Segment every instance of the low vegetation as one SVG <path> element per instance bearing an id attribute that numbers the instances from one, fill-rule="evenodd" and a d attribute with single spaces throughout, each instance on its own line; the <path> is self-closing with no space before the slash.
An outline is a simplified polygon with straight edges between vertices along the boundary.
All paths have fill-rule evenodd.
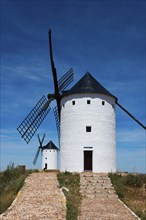
<path id="1" fill-rule="evenodd" d="M 6 170 L 2 172 L 0 172 L 0 214 L 4 212 L 11 204 L 15 198 L 18 192 L 21 188 L 23 185 L 26 178 L 32 171 L 26 170 L 28 171 L 23 170 L 18 167 L 15 167 L 13 163 L 9 164 L 11 165 L 8 165 Z"/>
<path id="2" fill-rule="evenodd" d="M 66 197 L 67 203 L 67 215 L 66 219 L 69 220 L 76 220 L 78 219 L 79 211 L 80 211 L 79 209 L 81 202 L 81 195 L 79 189 L 80 191 L 80 175 L 76 173 L 72 173 L 68 172 L 63 173 L 59 172 L 58 175 L 58 179 L 60 186 L 61 187 L 65 187 L 68 189 L 63 189 L 63 191 Z"/>
<path id="3" fill-rule="evenodd" d="M 109 176 L 117 194 L 120 199 L 131 209 L 142 219 L 140 220 L 146 220 L 146 174 L 123 174 L 110 173 Z"/>
<path id="4" fill-rule="evenodd" d="M 130 208 L 142 219 L 140 220 L 146 220 L 146 174 L 124 174 L 110 173 L 109 176 L 119 198 Z M 15 167 L 13 163 L 8 165 L 6 170 L 0 173 L 0 214 L 4 212 L 11 204 L 15 198 L 18 192 L 23 185 L 26 178 L 30 173 L 34 172 L 34 170 L 23 170 L 18 167 Z M 79 209 L 81 202 L 82 198 L 80 192 L 80 175 L 76 173 L 65 172 L 63 173 L 59 172 L 57 176 L 60 186 L 60 188 L 63 187 L 63 191 L 66 197 L 67 203 L 67 215 L 66 220 L 77 220 L 80 211 Z"/>

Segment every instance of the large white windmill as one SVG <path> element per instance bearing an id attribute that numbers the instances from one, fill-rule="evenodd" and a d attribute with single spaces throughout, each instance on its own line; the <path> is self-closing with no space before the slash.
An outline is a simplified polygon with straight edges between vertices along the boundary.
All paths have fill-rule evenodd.
<path id="1" fill-rule="evenodd" d="M 81 79 L 72 89 L 68 91 L 63 93 L 61 101 L 61 138 L 60 145 L 61 143 L 60 160 L 60 167 L 61 171 L 65 171 L 65 170 L 82 172 L 83 171 L 90 170 L 94 172 L 105 172 L 116 171 L 116 124 L 115 105 L 117 98 L 115 97 L 109 92 L 98 82 L 93 78 L 91 74 L 87 72 Z"/>
<path id="2" fill-rule="evenodd" d="M 80 172 L 84 171 L 103 172 L 116 172 L 116 104 L 123 110 L 143 128 L 146 129 L 146 127 L 140 122 L 130 113 L 118 103 L 118 99 L 108 91 L 88 72 L 69 90 L 65 91 L 66 87 L 73 81 L 73 71 L 71 68 L 58 82 L 57 74 L 53 59 L 51 36 L 51 29 L 49 32 L 50 56 L 51 64 L 54 82 L 54 93 L 48 95 L 48 100 L 43 96 L 29 114 L 19 126 L 17 129 L 26 142 L 29 142 L 40 125 L 50 109 L 49 103 L 55 99 L 56 99 L 57 105 L 54 110 L 60 146 L 60 170 L 63 171 Z M 50 169 L 47 165 L 46 169 Z M 44 156 L 42 160 L 44 161 Z"/>

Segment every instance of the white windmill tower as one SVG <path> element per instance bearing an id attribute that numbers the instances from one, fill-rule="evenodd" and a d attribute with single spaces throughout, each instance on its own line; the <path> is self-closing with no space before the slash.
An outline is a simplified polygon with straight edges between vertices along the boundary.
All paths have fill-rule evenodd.
<path id="1" fill-rule="evenodd" d="M 51 140 L 47 145 L 43 146 L 42 151 L 42 169 L 53 170 L 57 170 L 58 168 L 58 152 L 59 150 Z"/>
<path id="2" fill-rule="evenodd" d="M 88 72 L 71 88 L 71 89 L 63 93 L 61 97 L 61 122 L 60 157 L 60 170 L 62 171 L 81 172 L 85 171 L 102 172 L 116 172 L 116 104 L 123 110 L 142 127 L 146 130 L 146 127 L 140 122 L 130 113 L 122 106 L 118 103 L 117 98 L 108 91 Z"/>
<path id="3" fill-rule="evenodd" d="M 72 172 L 76 171 L 80 172 L 88 170 L 95 172 L 107 172 L 116 171 L 116 126 L 115 105 L 117 98 L 109 92 L 97 81 L 93 78 L 91 74 L 87 72 L 80 80 L 72 89 L 68 91 L 63 93 L 61 101 L 61 124 L 60 157 L 60 170 L 63 171 L 67 170 Z"/>

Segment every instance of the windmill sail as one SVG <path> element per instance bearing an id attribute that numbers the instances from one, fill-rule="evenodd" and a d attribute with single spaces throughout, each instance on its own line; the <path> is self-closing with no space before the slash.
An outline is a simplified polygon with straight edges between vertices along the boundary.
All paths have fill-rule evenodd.
<path id="1" fill-rule="evenodd" d="M 60 118 L 60 113 L 61 109 L 60 105 L 61 93 L 73 80 L 74 78 L 73 73 L 73 69 L 71 68 L 68 72 L 63 75 L 59 81 L 57 79 L 57 74 L 56 69 L 54 64 L 52 47 L 51 30 L 51 28 L 48 33 L 49 41 L 50 60 L 53 77 L 54 87 L 54 93 L 52 94 L 48 94 L 48 101 L 45 96 L 43 96 L 29 114 L 23 121 L 19 126 L 17 129 L 23 139 L 24 139 L 28 144 L 31 139 L 42 122 L 50 110 L 50 109 L 49 105 L 52 100 L 56 99 L 57 105 L 57 106 L 55 109 L 55 113 L 57 129 L 59 140 L 60 138 L 60 124 L 59 126 Z"/>
<path id="2" fill-rule="evenodd" d="M 54 85 L 55 94 L 56 98 L 57 105 L 57 109 L 59 117 L 60 120 L 60 98 L 58 86 L 57 75 L 56 69 L 54 63 L 53 56 L 52 45 L 51 30 L 51 28 L 48 33 L 49 41 L 50 57 L 51 66 L 52 70 Z"/>
<path id="3" fill-rule="evenodd" d="M 41 149 L 41 147 L 38 147 L 38 149 L 36 153 L 35 157 L 33 161 L 34 166 L 35 165 L 39 154 Z"/>
<path id="4" fill-rule="evenodd" d="M 38 102 L 36 105 L 28 115 L 19 126 L 17 129 L 19 133 L 20 133 L 22 138 L 23 138 L 28 144 L 31 139 L 42 122 L 50 110 L 51 109 L 48 103 L 50 103 L 51 100 L 47 100 L 45 96 L 43 96 Z"/>
<path id="5" fill-rule="evenodd" d="M 63 75 L 58 82 L 58 84 L 59 92 L 62 92 L 74 79 L 73 69 L 71 68 L 68 72 Z"/>
<path id="6" fill-rule="evenodd" d="M 41 149 L 42 151 L 43 146 L 42 145 L 45 137 L 45 133 L 43 136 L 42 140 L 41 141 L 38 133 L 38 138 L 40 145 L 38 148 L 38 149 L 34 158 L 33 163 L 35 165 L 39 155 L 40 151 Z"/>
<path id="7" fill-rule="evenodd" d="M 115 103 L 124 111 L 134 120 L 143 128 L 146 130 L 146 126 L 145 126 L 138 120 L 128 111 L 120 104 L 117 102 Z"/>
<path id="8" fill-rule="evenodd" d="M 58 137 L 59 146 L 60 144 L 60 123 L 58 114 L 57 107 L 56 107 L 53 109 L 54 113 L 56 122 L 56 125 Z"/>
<path id="9" fill-rule="evenodd" d="M 44 133 L 43 137 L 41 141 L 38 133 L 38 138 L 41 148 L 42 146 L 42 144 L 44 140 L 45 136 L 45 135 Z"/>

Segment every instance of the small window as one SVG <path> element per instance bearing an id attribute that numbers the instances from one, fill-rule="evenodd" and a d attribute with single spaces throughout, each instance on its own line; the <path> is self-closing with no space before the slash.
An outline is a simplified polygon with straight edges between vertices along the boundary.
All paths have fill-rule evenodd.
<path id="1" fill-rule="evenodd" d="M 72 101 L 72 105 L 75 105 L 75 101 Z"/>
<path id="2" fill-rule="evenodd" d="M 47 156 L 45 159 L 47 160 Z"/>
<path id="3" fill-rule="evenodd" d="M 63 107 L 65 107 L 65 104 L 63 104 Z"/>
<path id="4" fill-rule="evenodd" d="M 87 104 L 90 104 L 91 102 L 91 100 L 87 100 Z"/>
<path id="5" fill-rule="evenodd" d="M 105 101 L 102 101 L 102 105 L 105 105 Z"/>
<path id="6" fill-rule="evenodd" d="M 91 126 L 86 126 L 86 132 L 91 132 Z"/>

